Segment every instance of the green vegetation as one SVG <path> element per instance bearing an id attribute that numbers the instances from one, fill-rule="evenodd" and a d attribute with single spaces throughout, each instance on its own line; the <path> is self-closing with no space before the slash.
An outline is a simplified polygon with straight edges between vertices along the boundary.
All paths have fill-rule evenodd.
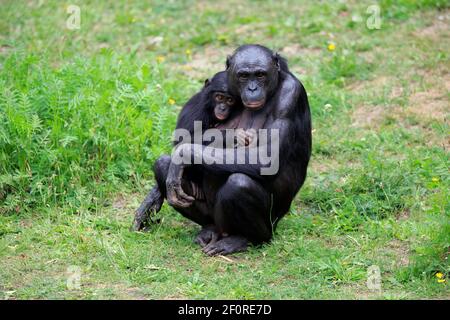
<path id="1" fill-rule="evenodd" d="M 374 1 L 151 1 L 72 1 L 20 1 L 2 0 L 0 15 L 0 298 L 186 298 L 303 299 L 326 298 L 375 299 L 450 298 L 449 284 L 450 208 L 449 142 L 450 42 L 448 0 L 380 1 L 382 22 L 380 30 L 366 28 L 367 8 Z M 160 214 L 162 222 L 147 233 L 129 232 L 134 210 L 152 185 L 151 163 L 162 153 L 170 153 L 170 137 L 181 105 L 202 86 L 203 80 L 223 68 L 226 55 L 242 43 L 261 43 L 280 52 L 308 90 L 313 119 L 313 157 L 306 182 L 288 216 L 280 222 L 273 243 L 225 258 L 204 256 L 192 240 L 199 228 L 165 205 Z M 367 269 L 374 264 L 381 269 L 382 291 L 371 291 L 366 287 Z M 70 3 L 81 8 L 81 23 L 79 31 L 66 28 Z M 81 289 L 66 288 L 69 266 L 81 267 Z"/>

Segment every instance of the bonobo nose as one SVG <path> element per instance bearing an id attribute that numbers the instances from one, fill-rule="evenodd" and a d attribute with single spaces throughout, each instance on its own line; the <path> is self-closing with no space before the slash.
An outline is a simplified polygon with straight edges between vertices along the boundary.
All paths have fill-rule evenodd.
<path id="1" fill-rule="evenodd" d="M 252 87 L 254 88 L 250 87 L 247 89 L 252 92 L 256 91 L 257 89 L 257 87 Z"/>

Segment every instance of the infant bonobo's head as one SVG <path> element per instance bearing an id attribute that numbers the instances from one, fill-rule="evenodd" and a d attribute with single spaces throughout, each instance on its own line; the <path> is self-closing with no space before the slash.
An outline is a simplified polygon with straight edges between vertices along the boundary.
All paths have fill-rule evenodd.
<path id="1" fill-rule="evenodd" d="M 209 99 L 208 106 L 208 112 L 210 112 L 213 122 L 222 122 L 229 118 L 234 106 L 236 101 L 234 97 L 228 92 L 228 88 L 227 73 L 224 71 L 216 73 L 212 78 L 205 81 L 205 88 L 209 91 L 208 98 Z"/>
<path id="2" fill-rule="evenodd" d="M 228 94 L 224 92 L 215 92 L 213 93 L 214 105 L 214 116 L 216 120 L 221 122 L 226 120 L 229 117 L 235 102 L 234 98 Z"/>

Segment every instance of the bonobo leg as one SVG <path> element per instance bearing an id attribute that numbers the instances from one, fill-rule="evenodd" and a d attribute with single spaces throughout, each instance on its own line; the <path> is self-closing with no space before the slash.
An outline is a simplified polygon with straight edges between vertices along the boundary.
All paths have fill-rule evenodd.
<path id="1" fill-rule="evenodd" d="M 135 213 L 135 217 L 132 225 L 131 230 L 136 231 L 143 230 L 141 229 L 146 229 L 150 226 L 151 222 L 151 218 L 152 214 L 155 214 L 160 211 L 164 199 L 162 196 L 158 186 L 156 184 L 146 197 Z"/>
<path id="2" fill-rule="evenodd" d="M 271 202 L 271 195 L 264 189 L 262 185 L 245 174 L 236 173 L 229 176 L 226 182 L 217 193 L 214 211 L 214 216 L 215 224 L 218 229 L 220 234 L 228 234 L 230 235 L 221 239 L 204 247 L 203 251 L 209 255 L 222 254 L 229 254 L 234 252 L 243 251 L 247 248 L 248 241 L 254 244 L 259 244 L 270 240 L 272 236 L 272 230 L 270 218 Z"/>
<path id="3" fill-rule="evenodd" d="M 148 194 L 140 206 L 135 212 L 135 216 L 132 227 L 132 230 L 137 231 L 147 228 L 151 223 L 151 215 L 159 212 L 163 203 L 165 195 L 165 185 L 163 189 L 161 187 L 163 180 L 165 184 L 165 178 L 167 175 L 167 171 L 170 164 L 170 156 L 166 155 L 162 155 L 155 163 L 153 169 L 155 177 L 157 181 L 157 185 L 154 186 Z"/>

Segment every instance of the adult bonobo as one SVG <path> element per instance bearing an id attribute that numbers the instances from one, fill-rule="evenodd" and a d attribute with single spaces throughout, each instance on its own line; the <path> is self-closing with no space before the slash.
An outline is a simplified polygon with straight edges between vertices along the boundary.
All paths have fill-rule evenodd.
<path id="1" fill-rule="evenodd" d="M 311 123 L 309 106 L 306 92 L 302 84 L 288 69 L 286 61 L 265 47 L 257 45 L 245 45 L 238 48 L 227 60 L 228 88 L 231 94 L 241 99 L 244 106 L 238 128 L 248 129 L 257 127 L 267 129 L 270 137 L 279 137 L 270 143 L 257 145 L 261 149 L 271 149 L 271 164 L 263 163 L 259 157 L 257 162 L 235 162 L 230 164 L 228 160 L 236 154 L 236 149 L 230 148 L 221 153 L 198 152 L 199 148 L 205 152 L 206 146 L 190 144 L 182 144 L 174 151 L 170 165 L 166 165 L 158 174 L 160 180 L 166 181 L 166 192 L 168 202 L 185 216 L 200 224 L 203 228 L 195 240 L 204 247 L 203 251 L 209 255 L 228 254 L 246 249 L 248 242 L 257 244 L 269 241 L 278 222 L 288 211 L 293 199 L 305 180 L 311 149 Z M 206 199 L 205 205 L 199 205 L 199 201 L 185 193 L 188 178 L 183 173 L 187 167 L 196 167 L 201 169 L 205 176 L 202 186 Z M 263 170 L 274 163 L 278 163 L 279 170 L 270 174 L 262 174 Z M 174 159 L 189 155 L 192 165 L 175 163 Z M 248 159 L 251 148 L 245 148 L 245 159 Z M 275 152 L 272 148 L 278 144 L 279 149 Z"/>

